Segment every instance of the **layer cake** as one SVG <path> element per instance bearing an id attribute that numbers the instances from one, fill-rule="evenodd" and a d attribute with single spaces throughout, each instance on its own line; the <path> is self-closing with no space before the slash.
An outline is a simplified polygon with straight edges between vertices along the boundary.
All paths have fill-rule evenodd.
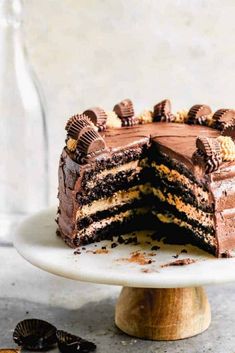
<path id="1" fill-rule="evenodd" d="M 152 111 L 146 111 L 138 116 L 135 115 L 132 102 L 128 98 L 114 106 L 113 112 L 107 112 L 97 106 L 70 118 L 66 125 L 67 134 L 66 143 L 61 155 L 59 167 L 59 184 L 58 233 L 71 247 L 75 247 L 137 230 L 148 229 L 154 230 L 154 237 L 172 243 L 193 244 L 219 257 L 227 257 L 235 247 L 235 145 L 233 141 L 235 137 L 235 111 L 228 109 L 221 109 L 213 113 L 207 105 L 195 105 L 188 111 L 172 113 L 170 101 L 165 100 L 155 105 Z"/>

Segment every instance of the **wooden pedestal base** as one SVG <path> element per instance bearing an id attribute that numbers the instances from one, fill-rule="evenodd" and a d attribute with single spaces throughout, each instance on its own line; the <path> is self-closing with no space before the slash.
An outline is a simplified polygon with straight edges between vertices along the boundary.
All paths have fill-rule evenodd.
<path id="1" fill-rule="evenodd" d="M 206 294 L 202 287 L 162 289 L 153 289 L 135 288 L 123 287 L 116 306 L 115 322 L 119 329 L 120 329 L 129 335 L 145 339 L 156 340 L 178 340 L 196 335 L 204 331 L 209 327 L 211 319 L 210 306 Z"/>

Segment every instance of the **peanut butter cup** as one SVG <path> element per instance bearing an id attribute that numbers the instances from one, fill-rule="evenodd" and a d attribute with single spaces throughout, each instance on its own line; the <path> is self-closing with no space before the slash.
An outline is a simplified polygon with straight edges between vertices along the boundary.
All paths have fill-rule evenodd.
<path id="1" fill-rule="evenodd" d="M 169 99 L 166 99 L 162 101 L 154 106 L 153 114 L 154 120 L 155 121 L 164 121 L 171 122 L 175 120 L 175 116 L 172 114 L 171 109 L 171 103 Z"/>
<path id="2" fill-rule="evenodd" d="M 81 337 L 74 335 L 71 334 L 62 330 L 58 330 L 56 334 L 57 338 L 58 347 L 61 353 L 87 353 L 92 352 L 96 350 L 96 346 L 94 343 L 81 338 Z"/>
<path id="3" fill-rule="evenodd" d="M 134 125 L 138 123 L 138 118 L 137 120 L 134 116 L 134 110 L 132 101 L 130 99 L 126 99 L 122 101 L 114 106 L 113 110 L 121 120 L 122 122 L 122 126 L 130 126 Z"/>
<path id="4" fill-rule="evenodd" d="M 106 145 L 103 138 L 91 127 L 86 126 L 83 130 L 81 130 L 78 141 L 77 145 L 77 149 L 85 155 L 94 154 L 98 153 L 102 151 L 106 148 Z"/>
<path id="5" fill-rule="evenodd" d="M 213 119 L 219 123 L 223 124 L 232 123 L 235 121 L 235 110 L 231 109 L 220 109 L 216 111 L 213 116 Z"/>
<path id="6" fill-rule="evenodd" d="M 199 124 L 203 125 L 204 121 L 206 121 L 206 116 L 211 114 L 212 112 L 211 108 L 207 105 L 201 104 L 197 104 L 193 106 L 192 106 L 189 111 L 188 114 L 188 123 L 191 124 L 195 124 L 199 123 Z"/>
<path id="7" fill-rule="evenodd" d="M 87 110 L 85 110 L 83 114 L 87 116 L 93 123 L 98 129 L 98 131 L 102 131 L 106 129 L 107 115 L 105 111 L 101 108 L 99 107 L 95 107 Z"/>
<path id="8" fill-rule="evenodd" d="M 15 343 L 25 349 L 32 350 L 45 350 L 51 347 L 56 344 L 56 327 L 45 321 L 37 319 L 29 319 L 21 321 L 17 324 L 15 329 L 13 333 L 13 339 Z"/>
<path id="9" fill-rule="evenodd" d="M 69 136 L 74 139 L 78 139 L 80 131 L 85 127 L 88 126 L 94 126 L 91 120 L 86 116 L 82 114 L 80 115 L 76 115 L 69 119 L 72 119 L 68 121 L 66 125 L 66 129 L 68 133 L 68 137 Z"/>

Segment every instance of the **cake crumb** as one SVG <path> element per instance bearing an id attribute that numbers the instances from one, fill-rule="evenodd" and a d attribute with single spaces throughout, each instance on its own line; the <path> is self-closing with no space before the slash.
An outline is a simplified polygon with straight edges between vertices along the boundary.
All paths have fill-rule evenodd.
<path id="1" fill-rule="evenodd" d="M 86 251 L 87 253 L 100 254 L 106 254 L 110 252 L 106 249 L 99 248 L 101 249 L 92 250 L 88 250 Z"/>
<path id="2" fill-rule="evenodd" d="M 174 261 L 171 262 L 160 266 L 163 268 L 163 267 L 174 266 L 182 266 L 191 264 L 196 262 L 197 260 L 191 258 L 187 258 L 185 259 L 181 259 Z"/>
<path id="3" fill-rule="evenodd" d="M 106 249 L 98 249 L 93 252 L 95 254 L 107 254 L 109 251 Z"/>
<path id="4" fill-rule="evenodd" d="M 141 272 L 146 273 L 150 273 L 152 271 L 150 269 L 146 268 L 142 269 L 141 268 Z"/>
<path id="5" fill-rule="evenodd" d="M 141 268 L 141 272 L 144 273 L 154 273 L 152 272 L 156 273 L 159 273 L 159 271 L 154 269 L 148 268 Z"/>
<path id="6" fill-rule="evenodd" d="M 154 252 L 149 252 L 147 255 L 151 257 L 158 255 Z"/>
<path id="7" fill-rule="evenodd" d="M 160 249 L 160 246 L 154 245 L 156 246 L 152 246 L 151 250 L 154 251 L 156 251 Z"/>
<path id="8" fill-rule="evenodd" d="M 232 258 L 233 256 L 230 251 L 227 250 L 223 253 L 222 253 L 221 257 L 224 258 Z"/>
<path id="9" fill-rule="evenodd" d="M 128 258 L 122 258 L 116 261 L 126 261 L 130 263 L 136 263 L 140 265 L 146 265 L 150 264 L 155 261 L 153 260 L 147 256 L 146 257 L 146 252 L 142 253 L 138 251 L 133 251 L 135 252 L 132 252 L 130 257 Z"/>
<path id="10" fill-rule="evenodd" d="M 123 244 L 125 241 L 122 236 L 119 236 L 117 241 L 118 241 L 119 244 Z"/>

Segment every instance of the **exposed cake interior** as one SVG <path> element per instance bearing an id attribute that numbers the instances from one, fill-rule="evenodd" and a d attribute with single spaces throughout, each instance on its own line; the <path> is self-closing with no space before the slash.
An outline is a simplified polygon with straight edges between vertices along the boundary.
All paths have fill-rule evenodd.
<path id="1" fill-rule="evenodd" d="M 201 246 L 214 252 L 216 243 L 213 216 L 213 211 L 209 204 L 209 192 L 201 185 L 197 184 L 186 170 L 183 174 L 182 167 L 172 160 L 163 155 L 156 154 L 156 158 L 139 155 L 140 159 L 122 165 L 111 169 L 109 174 L 107 168 L 104 177 L 102 171 L 91 178 L 98 181 L 93 188 L 89 188 L 90 181 L 86 183 L 83 195 L 78 194 L 78 201 L 81 205 L 76 214 L 79 241 L 92 241 L 98 238 L 106 238 L 108 234 L 113 235 L 140 229 L 154 229 L 159 233 L 158 237 L 165 237 L 167 241 L 192 242 L 194 238 L 202 242 Z"/>

